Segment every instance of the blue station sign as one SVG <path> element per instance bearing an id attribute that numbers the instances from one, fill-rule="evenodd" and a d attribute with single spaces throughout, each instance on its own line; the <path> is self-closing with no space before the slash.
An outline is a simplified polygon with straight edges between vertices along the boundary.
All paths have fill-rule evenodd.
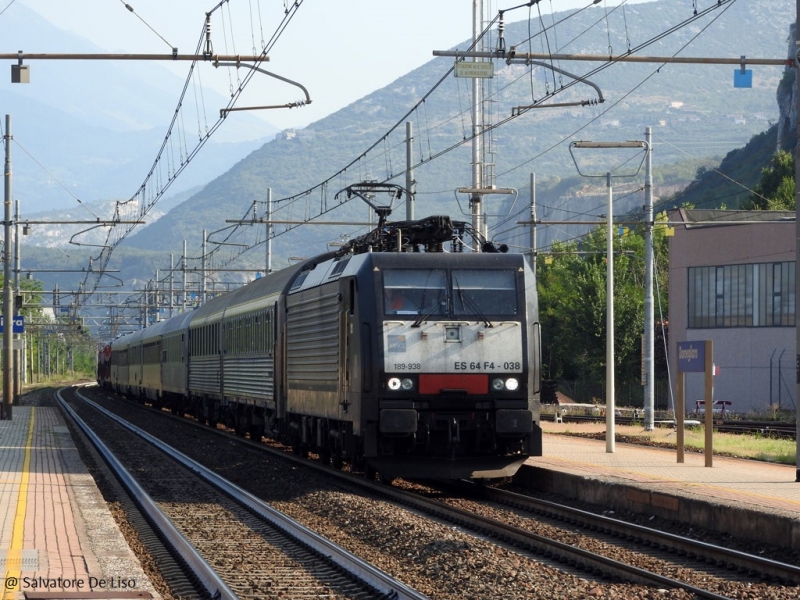
<path id="1" fill-rule="evenodd" d="M 705 372 L 705 341 L 692 341 L 690 342 L 678 342 L 678 371 L 683 373 L 692 372 Z"/>
<path id="2" fill-rule="evenodd" d="M 24 333 L 24 316 L 13 316 L 12 331 L 14 333 Z M 4 319 L 3 315 L 0 315 L 0 333 L 4 333 Z"/>

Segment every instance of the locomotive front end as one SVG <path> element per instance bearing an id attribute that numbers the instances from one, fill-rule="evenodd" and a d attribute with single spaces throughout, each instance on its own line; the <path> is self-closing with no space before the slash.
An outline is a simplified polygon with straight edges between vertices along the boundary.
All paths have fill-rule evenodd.
<path id="1" fill-rule="evenodd" d="M 378 470 L 392 475 L 443 478 L 494 478 L 512 475 L 529 456 L 541 454 L 541 431 L 539 427 L 538 374 L 538 328 L 535 297 L 527 295 L 531 274 L 520 255 L 480 254 L 441 254 L 418 259 L 413 266 L 389 260 L 376 279 L 382 299 L 381 341 L 382 357 L 379 381 L 377 457 L 370 461 Z"/>

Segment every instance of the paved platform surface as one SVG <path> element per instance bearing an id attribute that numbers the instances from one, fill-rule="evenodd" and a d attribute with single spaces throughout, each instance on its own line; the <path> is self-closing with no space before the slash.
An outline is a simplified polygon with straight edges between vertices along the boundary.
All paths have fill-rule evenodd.
<path id="1" fill-rule="evenodd" d="M 160 598 L 124 539 L 94 481 L 82 462 L 68 430 L 57 408 L 44 406 L 13 406 L 12 419 L 0 421 L 0 572 L 3 576 L 0 597 L 4 600 L 38 597 L 65 597 L 79 593 L 88 598 Z"/>
<path id="2" fill-rule="evenodd" d="M 562 494 L 597 504 L 617 507 L 680 521 L 756 540 L 770 540 L 781 546 L 800 550 L 800 482 L 796 482 L 796 466 L 714 456 L 711 467 L 706 467 L 704 453 L 684 452 L 684 463 L 677 463 L 677 451 L 616 442 L 613 454 L 606 451 L 606 441 L 558 434 L 544 434 L 544 456 L 529 459 L 526 463 L 526 473 L 520 475 L 531 487 Z"/>

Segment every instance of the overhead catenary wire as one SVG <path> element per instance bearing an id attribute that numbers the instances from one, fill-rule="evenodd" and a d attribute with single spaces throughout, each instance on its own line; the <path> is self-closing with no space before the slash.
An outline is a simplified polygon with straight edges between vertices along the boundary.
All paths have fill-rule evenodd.
<path id="1" fill-rule="evenodd" d="M 385 133 L 374 143 L 334 175 L 326 179 L 323 183 L 340 176 L 354 166 L 364 167 L 362 163 L 373 150 L 382 143 L 383 139 L 394 131 L 415 111 L 419 120 L 421 110 L 427 121 L 427 101 L 444 80 L 452 71 L 452 66 L 418 102 Z M 720 8 L 726 10 L 736 0 L 720 0 L 719 3 L 698 13 L 634 48 L 630 53 L 637 52 L 651 44 Z M 429 148 L 428 156 L 422 159 L 411 168 L 419 167 L 454 150 L 460 146 L 471 141 L 474 136 L 467 136 L 437 152 L 430 149 L 430 125 L 426 128 Z M 275 206 L 285 203 L 290 204 L 304 198 L 322 183 L 306 190 L 274 201 Z M 563 140 L 528 160 L 502 173 L 508 173 L 527 164 L 561 144 Z M 545 98 L 540 99 L 540 103 L 578 83 L 578 81 L 573 81 L 552 92 Z M 620 61 L 611 60 L 599 66 L 583 77 L 584 79 Z M 502 126 L 516 117 L 512 115 L 486 128 L 485 133 Z M 647 81 L 649 77 L 638 84 L 619 101 L 613 104 L 609 109 L 613 108 Z M 333 207 L 307 218 L 309 224 L 313 224 L 313 220 L 327 214 Z M 575 135 L 605 114 L 607 110 L 602 113 L 574 132 Z M 709 23 L 680 48 L 682 49 L 688 45 L 710 25 Z M 495 17 L 486 27 L 480 37 L 482 39 L 497 20 Z M 286 227 L 283 231 L 274 233 L 273 238 L 293 230 L 295 227 Z M 406 170 L 400 170 L 394 177 L 402 176 Z M 476 41 L 469 48 L 474 49 Z M 366 172 L 362 178 L 367 176 Z"/>
<path id="2" fill-rule="evenodd" d="M 139 14 L 135 12 L 134 8 L 124 0 L 120 0 L 127 10 L 135 16 L 149 29 L 165 43 L 172 49 L 176 48 L 171 44 L 160 34 L 146 21 Z"/>
<path id="3" fill-rule="evenodd" d="M 428 120 L 427 113 L 427 106 L 424 99 L 413 108 L 417 111 L 417 118 L 419 119 L 420 112 L 419 107 L 423 109 L 427 126 L 425 130 L 428 136 L 428 156 L 420 159 L 420 162 L 414 166 L 419 166 L 424 163 L 428 162 L 444 154 L 469 141 L 469 139 L 462 140 L 461 143 L 450 146 L 439 152 L 434 152 L 432 148 L 430 134 L 432 126 Z M 341 178 L 346 171 L 356 163 L 361 167 L 368 154 L 378 145 L 382 145 L 384 152 L 390 152 L 395 145 L 388 143 L 386 136 L 396 128 L 391 128 L 388 133 L 383 136 L 371 147 L 362 153 L 344 169 L 340 170 L 334 177 Z M 301 199 L 305 197 L 310 190 L 276 201 L 276 203 L 283 201 L 288 203 L 296 199 Z M 325 212 L 337 207 L 335 206 L 331 207 L 324 202 L 321 206 L 326 209 Z M 493 129 L 511 120 L 512 119 L 505 119 L 496 125 Z M 400 176 L 406 172 L 402 171 L 396 174 L 391 173 L 391 167 L 389 175 Z M 400 119 L 399 123 L 402 123 L 408 115 L 404 115 L 404 117 Z M 323 183 L 329 182 L 333 178 L 328 178 Z M 313 217 L 317 218 L 325 213 L 321 213 Z M 292 228 L 287 228 L 283 233 L 288 232 Z M 313 219 L 308 220 L 313 224 Z M 423 144 L 419 144 L 420 150 Z M 553 93 L 557 93 L 555 89 Z M 386 160 L 385 155 L 383 160 Z M 519 168 L 520 165 L 514 168 Z M 450 74 L 448 73 L 445 77 Z"/>
<path id="4" fill-rule="evenodd" d="M 361 154 L 358 159 L 365 157 L 367 152 Z M 429 154 L 429 158 L 426 160 L 430 160 L 434 158 L 436 157 Z M 287 228 L 284 232 L 284 233 L 290 230 L 290 228 Z M 425 104 L 424 103 L 422 107 L 427 108 Z M 427 131 L 430 131 L 430 128 L 428 126 Z M 299 197 L 300 197 L 304 196 L 303 195 L 302 193 Z M 345 170 L 341 171 L 339 172 L 341 173 Z"/>
<path id="5" fill-rule="evenodd" d="M 10 2 L 1 10 L 0 11 L 0 15 L 2 15 L 10 6 L 14 4 L 15 0 L 10 0 Z"/>
<path id="6" fill-rule="evenodd" d="M 522 163 L 503 172 L 499 176 L 505 175 L 514 171 L 534 161 L 569 140 L 598 120 L 626 99 L 647 81 L 658 73 L 662 65 L 654 71 L 630 90 L 624 94 L 615 102 L 603 110 L 596 116 L 564 138 Z M 719 14 L 709 23 L 693 36 L 675 53 L 676 55 L 690 44 L 701 34 L 732 5 L 735 0 L 727 0 L 727 5 L 723 7 L 723 12 Z M 592 75 L 610 66 L 614 62 L 607 62 L 591 71 L 585 77 Z M 663 37 L 664 36 L 658 36 L 637 47 L 634 51 L 638 50 Z M 707 9 L 699 15 L 695 14 L 692 20 L 707 13 L 711 9 Z M 718 6 L 722 6 L 722 2 Z M 675 30 L 674 26 L 671 30 Z"/>
<path id="7" fill-rule="evenodd" d="M 68 193 L 81 207 L 95 217 L 99 218 L 97 214 L 92 211 L 90 207 L 71 191 L 67 185 L 66 185 L 45 166 L 35 157 L 15 138 L 14 140 L 14 145 L 19 148 L 46 173 L 47 173 L 49 177 Z"/>
<path id="8" fill-rule="evenodd" d="M 197 63 L 196 59 L 192 64 L 181 93 L 180 98 L 164 139 L 151 168 L 138 190 L 129 200 L 116 203 L 115 216 L 120 220 L 123 213 L 134 212 L 133 205 L 135 200 L 139 199 L 135 213 L 141 219 L 161 197 L 224 121 L 222 116 L 204 132 L 199 132 L 199 140 L 193 149 L 187 154 L 185 162 L 178 169 L 173 177 L 157 189 L 151 199 L 147 200 L 147 194 L 154 182 L 154 177 L 168 145 L 168 141 L 178 123 L 182 105 L 192 78 Z M 105 245 L 99 256 L 93 258 L 97 268 L 85 278 L 83 284 L 89 295 L 97 290 L 103 273 L 107 266 L 114 248 L 132 231 L 133 227 L 129 226 L 120 231 L 120 227 L 114 227 L 109 231 Z M 301 6 L 304 0 L 296 0 L 284 15 L 261 55 L 265 59 L 270 49 L 279 38 Z M 244 78 L 240 86 L 232 95 L 228 103 L 228 107 L 233 106 L 256 71 L 251 70 Z M 204 43 L 206 30 L 204 22 L 197 46 L 198 55 Z M 207 13 L 209 15 L 222 6 L 223 2 Z M 90 281 L 90 275 L 95 278 Z"/>

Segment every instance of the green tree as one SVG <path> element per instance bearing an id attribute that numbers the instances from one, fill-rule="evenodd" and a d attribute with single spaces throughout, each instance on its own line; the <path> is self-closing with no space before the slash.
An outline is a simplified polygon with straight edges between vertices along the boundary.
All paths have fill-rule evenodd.
<path id="1" fill-rule="evenodd" d="M 795 190 L 795 162 L 793 154 L 784 150 L 780 150 L 773 155 L 769 166 L 762 168 L 760 182 L 755 188 L 754 193 L 744 207 L 751 210 L 795 210 L 796 205 Z"/>
<path id="2" fill-rule="evenodd" d="M 553 244 L 550 256 L 538 262 L 540 313 L 545 370 L 543 376 L 555 379 L 582 380 L 598 382 L 605 380 L 606 322 L 606 229 L 602 226 L 589 233 L 583 240 Z M 638 381 L 640 377 L 641 344 L 644 322 L 645 249 L 643 232 L 632 229 L 614 240 L 615 375 L 618 382 Z M 658 224 L 654 229 L 654 251 L 658 286 L 653 290 L 656 295 L 656 322 L 660 311 L 666 314 L 666 292 L 668 285 L 667 226 Z M 666 222 L 666 215 L 662 213 L 656 221 Z"/>
<path id="3" fill-rule="evenodd" d="M 43 287 L 42 282 L 34 279 L 20 279 L 20 287 L 22 291 L 22 306 L 15 306 L 14 312 L 29 317 L 36 315 L 41 314 L 42 291 Z M 0 273 L 0 290 L 4 285 L 4 277 Z M 0 304 L 0 311 L 3 309 Z"/>

